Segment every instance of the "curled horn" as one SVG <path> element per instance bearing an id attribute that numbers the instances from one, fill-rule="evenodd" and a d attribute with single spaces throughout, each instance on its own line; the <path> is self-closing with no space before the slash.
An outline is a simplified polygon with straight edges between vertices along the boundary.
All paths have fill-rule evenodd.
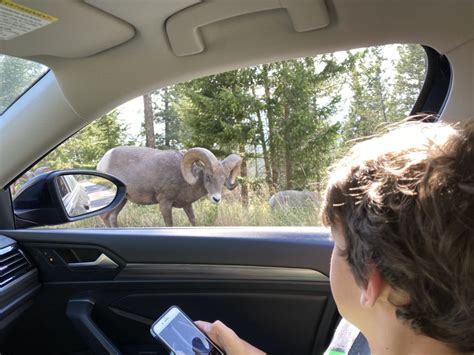
<path id="1" fill-rule="evenodd" d="M 228 175 L 227 179 L 226 180 L 226 185 L 227 189 L 232 190 L 237 186 L 236 179 L 239 174 L 240 176 L 240 169 L 242 161 L 242 159 L 239 155 L 235 154 L 231 154 L 225 158 L 222 162 L 222 164 Z"/>
<path id="2" fill-rule="evenodd" d="M 192 148 L 185 153 L 182 159 L 181 164 L 181 171 L 184 178 L 189 184 L 194 185 L 199 178 L 192 173 L 192 169 L 193 163 L 198 162 L 202 162 L 207 169 L 214 171 L 215 167 L 219 164 L 219 162 L 212 152 L 204 148 Z"/>

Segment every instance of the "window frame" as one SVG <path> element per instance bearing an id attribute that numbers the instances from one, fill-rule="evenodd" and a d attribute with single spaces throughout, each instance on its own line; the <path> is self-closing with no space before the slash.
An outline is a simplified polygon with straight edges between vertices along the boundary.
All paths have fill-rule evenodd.
<path id="1" fill-rule="evenodd" d="M 447 57 L 441 54 L 434 49 L 428 46 L 421 45 L 424 50 L 427 57 L 427 71 L 426 78 L 419 96 L 410 114 L 427 110 L 434 115 L 440 115 L 446 105 L 452 82 L 452 73 L 451 66 Z M 10 189 L 10 185 L 45 157 L 79 131 L 80 129 L 67 137 L 33 162 L 22 171 L 2 189 L 0 189 L 0 229 L 20 229 L 15 226 L 14 219 L 13 201 Z M 9 107 L 15 104 L 18 99 L 41 80 L 51 70 L 49 69 L 39 78 L 19 97 Z M 441 103 L 437 99 L 441 95 L 445 95 Z"/>
<path id="2" fill-rule="evenodd" d="M 18 96 L 16 97 L 14 101 L 13 101 L 2 111 L 0 111 L 0 118 L 1 120 L 1 116 L 4 114 L 19 100 L 30 90 L 46 75 L 52 70 L 46 66 L 47 70 L 34 81 Z M 39 63 L 37 64 L 42 64 L 40 63 Z"/>

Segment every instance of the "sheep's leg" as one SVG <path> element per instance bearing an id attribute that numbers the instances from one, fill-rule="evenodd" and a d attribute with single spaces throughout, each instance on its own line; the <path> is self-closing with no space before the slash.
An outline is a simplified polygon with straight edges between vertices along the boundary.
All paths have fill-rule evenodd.
<path id="1" fill-rule="evenodd" d="M 109 215 L 110 217 L 111 212 L 106 212 L 108 213 L 105 213 L 101 215 L 99 215 L 100 218 L 106 227 L 111 227 L 109 220 Z"/>
<path id="2" fill-rule="evenodd" d="M 126 197 L 115 209 L 102 215 L 99 216 L 107 227 L 116 228 L 118 227 L 118 223 L 117 218 L 118 220 L 118 215 L 121 211 L 125 205 L 127 201 Z"/>
<path id="3" fill-rule="evenodd" d="M 192 226 L 196 226 L 196 224 L 194 212 L 191 203 L 190 205 L 183 207 L 183 209 L 185 212 Z"/>
<path id="4" fill-rule="evenodd" d="M 127 199 L 124 199 L 111 213 L 109 217 L 109 221 L 111 225 L 111 227 L 116 228 L 118 227 L 118 215 L 121 211 L 127 202 Z"/>
<path id="5" fill-rule="evenodd" d="M 164 220 L 166 226 L 171 227 L 173 226 L 172 215 L 172 204 L 169 202 L 160 202 L 160 210 Z"/>

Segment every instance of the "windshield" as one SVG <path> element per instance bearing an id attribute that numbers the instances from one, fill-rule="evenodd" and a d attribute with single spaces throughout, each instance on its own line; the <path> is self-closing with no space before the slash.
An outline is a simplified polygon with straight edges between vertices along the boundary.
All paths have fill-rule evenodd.
<path id="1" fill-rule="evenodd" d="M 22 59 L 0 54 L 0 115 L 4 113 L 8 108 L 12 104 L 38 80 L 48 69 L 46 66 L 37 63 Z"/>

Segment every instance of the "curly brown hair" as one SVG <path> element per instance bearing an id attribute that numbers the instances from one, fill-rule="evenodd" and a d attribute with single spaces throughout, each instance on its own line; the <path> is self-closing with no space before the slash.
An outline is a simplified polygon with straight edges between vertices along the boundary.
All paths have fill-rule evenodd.
<path id="1" fill-rule="evenodd" d="M 466 352 L 474 352 L 474 121 L 470 121 L 463 126 L 440 123 L 407 122 L 383 135 L 355 145 L 348 156 L 339 163 L 332 172 L 326 192 L 322 215 L 325 225 L 343 225 L 346 244 L 345 256 L 359 286 L 367 286 L 367 265 L 375 265 L 385 281 L 395 289 L 401 290 L 409 296 L 410 302 L 403 305 L 395 304 L 397 319 L 406 320 L 415 331 L 443 342 L 455 350 Z"/>

